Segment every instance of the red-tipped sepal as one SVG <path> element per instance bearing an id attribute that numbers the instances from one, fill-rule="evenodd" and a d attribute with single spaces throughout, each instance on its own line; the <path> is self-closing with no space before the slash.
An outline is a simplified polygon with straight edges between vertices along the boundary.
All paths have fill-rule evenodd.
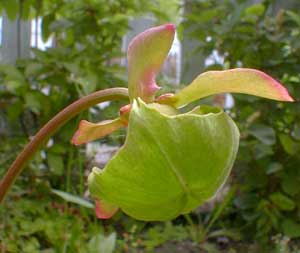
<path id="1" fill-rule="evenodd" d="M 167 24 L 148 29 L 135 37 L 131 42 L 129 46 L 127 55 L 128 59 L 128 67 L 129 93 L 131 101 L 136 98 L 140 97 L 144 101 L 148 103 L 153 101 L 155 92 L 159 89 L 155 80 L 157 74 L 164 62 L 172 45 L 175 33 L 175 26 L 172 24 Z"/>
<path id="2" fill-rule="evenodd" d="M 119 129 L 127 125 L 119 118 L 118 118 L 114 120 L 108 120 L 98 123 L 92 123 L 85 120 L 80 121 L 78 129 L 72 138 L 72 142 L 74 145 L 78 145 L 86 143 L 106 136 Z"/>
<path id="3" fill-rule="evenodd" d="M 254 69 L 240 68 L 221 71 L 209 71 L 201 74 L 189 85 L 180 91 L 175 95 L 171 97 L 167 97 L 163 99 L 163 103 L 170 104 L 179 107 L 204 97 L 220 93 L 240 93 L 252 95 L 266 98 L 281 101 L 286 101 L 290 102 L 294 101 L 284 86 L 268 75 L 261 71 Z"/>
<path id="4" fill-rule="evenodd" d="M 113 204 L 110 203 L 104 200 L 98 200 L 100 199 L 96 200 L 95 210 L 96 216 L 100 219 L 108 219 L 112 217 L 118 210 L 118 207 Z"/>

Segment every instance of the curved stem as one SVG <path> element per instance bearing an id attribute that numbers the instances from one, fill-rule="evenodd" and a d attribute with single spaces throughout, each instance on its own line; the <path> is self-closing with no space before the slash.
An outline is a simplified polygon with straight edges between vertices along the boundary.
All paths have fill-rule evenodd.
<path id="1" fill-rule="evenodd" d="M 43 143 L 44 143 L 61 127 L 71 119 L 82 111 L 90 107 L 102 102 L 128 98 L 128 90 L 125 88 L 111 88 L 95 92 L 80 99 L 71 104 L 61 111 L 54 117 L 43 126 L 33 138 L 24 148 L 12 164 L 4 176 L 0 183 L 0 203 L 2 202 L 5 196 L 17 177 L 22 171 L 27 162 L 30 160 Z"/>

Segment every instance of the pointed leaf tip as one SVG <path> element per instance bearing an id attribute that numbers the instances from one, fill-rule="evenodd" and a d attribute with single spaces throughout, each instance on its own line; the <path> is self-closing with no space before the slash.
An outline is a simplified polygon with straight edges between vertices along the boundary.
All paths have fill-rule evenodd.
<path id="1" fill-rule="evenodd" d="M 100 200 L 99 199 L 95 201 L 96 203 L 95 207 L 96 206 L 95 210 L 96 216 L 100 219 L 109 219 L 118 211 L 118 207 L 112 204 L 107 202 L 108 201 Z"/>
<path id="2" fill-rule="evenodd" d="M 286 101 L 290 102 L 294 101 L 284 86 L 268 75 L 261 71 L 254 69 L 240 68 L 221 71 L 209 71 L 199 75 L 191 84 L 183 89 L 173 97 L 169 98 L 170 101 L 163 101 L 166 103 L 171 103 L 178 107 L 182 106 L 189 103 L 204 97 L 220 93 L 240 93 L 253 95 L 270 99 L 281 101 Z"/>
<path id="3" fill-rule="evenodd" d="M 108 120 L 98 123 L 92 123 L 85 120 L 80 121 L 78 129 L 73 136 L 71 141 L 74 145 L 78 145 L 86 143 L 106 136 L 107 135 L 117 130 L 122 127 L 124 127 L 123 121 L 120 120 L 120 118 L 118 118 L 114 120 Z"/>
<path id="4" fill-rule="evenodd" d="M 163 25 L 151 28 L 141 33 L 134 38 L 129 45 L 127 54 L 128 62 L 129 95 L 132 103 L 134 98 L 141 97 L 145 102 L 149 102 L 153 101 L 154 95 L 159 88 L 156 83 L 155 79 L 157 74 L 164 62 L 172 45 L 175 33 L 175 25 L 170 24 Z"/>

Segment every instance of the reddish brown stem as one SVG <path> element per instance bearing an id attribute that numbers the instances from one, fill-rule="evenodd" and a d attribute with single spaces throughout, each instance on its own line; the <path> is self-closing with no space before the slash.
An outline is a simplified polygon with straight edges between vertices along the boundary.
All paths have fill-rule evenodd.
<path id="1" fill-rule="evenodd" d="M 22 171 L 26 164 L 33 156 L 43 143 L 44 143 L 60 128 L 71 119 L 82 111 L 102 102 L 115 100 L 120 99 L 128 99 L 128 90 L 125 88 L 112 88 L 95 92 L 80 99 L 71 104 L 61 111 L 40 129 L 36 135 L 32 139 L 24 148 L 12 164 L 2 179 L 0 183 L 0 203 L 1 203 L 15 180 Z"/>

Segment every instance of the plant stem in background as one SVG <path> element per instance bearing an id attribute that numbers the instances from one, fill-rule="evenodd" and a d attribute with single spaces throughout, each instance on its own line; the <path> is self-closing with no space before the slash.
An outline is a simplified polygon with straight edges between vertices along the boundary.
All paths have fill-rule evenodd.
<path id="1" fill-rule="evenodd" d="M 60 112 L 45 125 L 44 125 L 28 144 L 24 148 L 10 167 L 4 176 L 0 183 L 0 203 L 2 202 L 5 196 L 17 177 L 22 171 L 27 162 L 29 161 L 40 147 L 43 144 L 61 127 L 71 119 L 82 111 L 102 102 L 128 98 L 128 90 L 125 88 L 111 88 L 95 92 L 80 99 L 76 101 L 70 105 Z"/>

